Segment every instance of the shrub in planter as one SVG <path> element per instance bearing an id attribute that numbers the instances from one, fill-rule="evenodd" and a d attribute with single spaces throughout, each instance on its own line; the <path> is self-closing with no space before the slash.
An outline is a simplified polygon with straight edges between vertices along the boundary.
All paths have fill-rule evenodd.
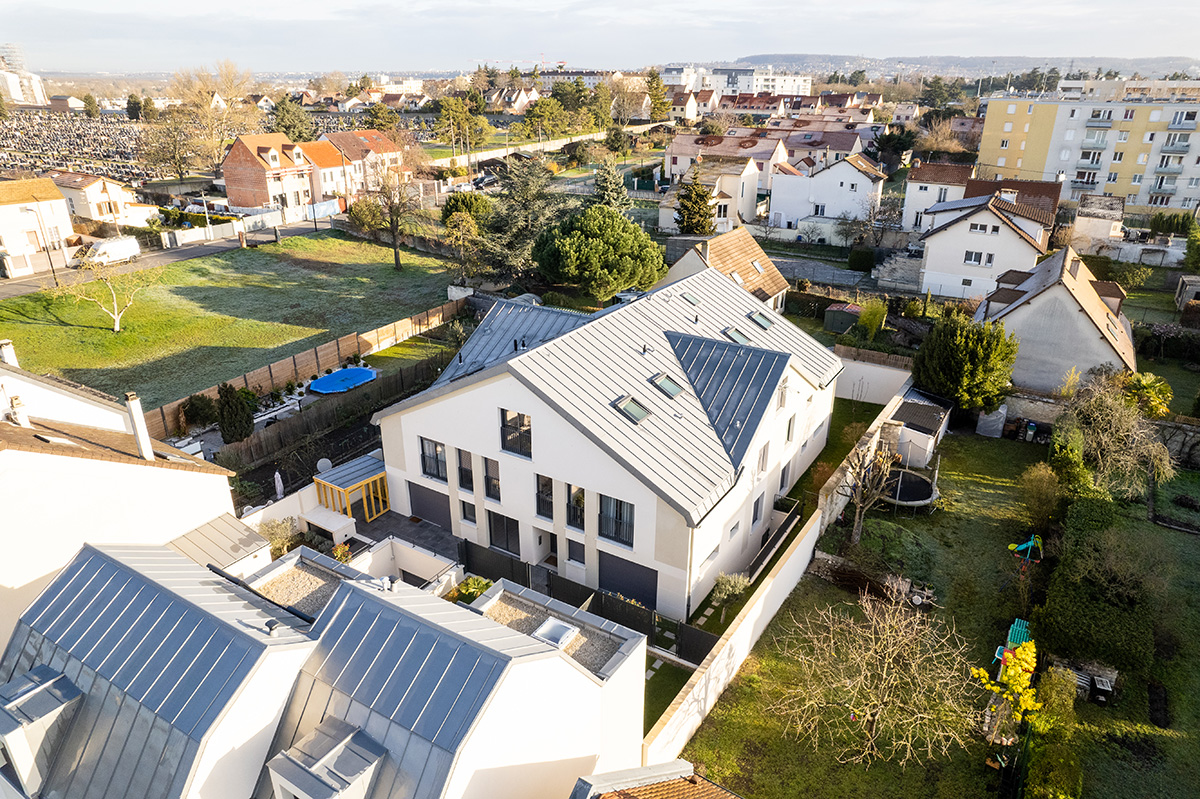
<path id="1" fill-rule="evenodd" d="M 250 389 L 243 387 L 237 389 L 237 393 L 247 405 L 252 413 L 259 411 L 259 397 Z"/>

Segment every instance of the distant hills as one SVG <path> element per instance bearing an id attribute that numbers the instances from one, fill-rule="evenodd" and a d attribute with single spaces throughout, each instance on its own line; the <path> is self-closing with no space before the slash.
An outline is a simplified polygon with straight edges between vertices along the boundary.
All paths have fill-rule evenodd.
<path id="1" fill-rule="evenodd" d="M 1189 72 L 1194 78 L 1200 78 L 1200 59 L 1178 56 L 1165 56 L 1149 58 L 1131 58 L 1100 56 L 1056 56 L 1043 58 L 1012 56 L 902 56 L 875 58 L 853 55 L 817 54 L 757 54 L 742 57 L 735 62 L 703 64 L 695 62 L 699 66 L 755 66 L 772 65 L 777 69 L 821 76 L 835 71 L 846 72 L 862 69 L 872 78 L 886 75 L 918 73 L 973 78 L 1029 71 L 1035 67 L 1044 71 L 1056 66 L 1063 73 L 1081 70 L 1116 70 L 1126 79 L 1136 72 L 1146 78 L 1158 78 L 1178 71 Z"/>

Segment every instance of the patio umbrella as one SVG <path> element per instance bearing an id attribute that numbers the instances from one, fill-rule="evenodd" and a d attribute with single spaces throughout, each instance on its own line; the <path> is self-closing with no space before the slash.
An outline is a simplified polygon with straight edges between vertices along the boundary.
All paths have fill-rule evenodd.
<path id="1" fill-rule="evenodd" d="M 282 477 L 279 471 L 275 470 L 274 479 L 276 491 L 276 499 L 282 499 L 284 495 L 284 485 Z"/>

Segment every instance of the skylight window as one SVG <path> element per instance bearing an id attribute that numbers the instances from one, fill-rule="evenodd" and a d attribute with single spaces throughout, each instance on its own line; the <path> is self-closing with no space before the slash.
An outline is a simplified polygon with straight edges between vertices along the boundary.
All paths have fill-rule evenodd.
<path id="1" fill-rule="evenodd" d="M 682 386 L 675 381 L 669 376 L 665 374 L 661 374 L 651 379 L 651 381 L 654 385 L 670 398 L 674 398 L 680 394 L 683 390 Z"/>
<path id="2" fill-rule="evenodd" d="M 740 285 L 744 284 L 742 277 L 737 273 L 733 272 L 730 276 L 734 281 Z"/>
<path id="3" fill-rule="evenodd" d="M 743 345 L 748 345 L 750 341 L 749 337 L 736 328 L 732 327 L 728 327 L 723 332 L 728 338 L 736 343 Z"/>
<path id="4" fill-rule="evenodd" d="M 762 312 L 756 311 L 749 315 L 749 318 L 760 327 L 765 330 L 769 329 L 775 322 Z"/>
<path id="5" fill-rule="evenodd" d="M 617 402 L 616 407 L 621 413 L 636 424 L 641 422 L 650 415 L 650 411 L 638 401 L 632 397 L 627 397 Z"/>
<path id="6" fill-rule="evenodd" d="M 756 271 L 760 274 L 764 273 L 764 268 L 758 260 L 752 260 L 751 264 Z"/>
<path id="7" fill-rule="evenodd" d="M 698 306 L 701 300 L 694 295 L 689 292 L 683 292 L 681 295 L 685 300 L 694 306 Z"/>

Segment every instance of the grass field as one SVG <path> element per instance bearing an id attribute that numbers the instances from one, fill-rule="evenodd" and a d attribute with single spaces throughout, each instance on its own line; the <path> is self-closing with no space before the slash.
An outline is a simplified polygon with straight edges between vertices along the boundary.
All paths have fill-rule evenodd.
<path id="1" fill-rule="evenodd" d="M 13 338 L 23 367 L 35 372 L 55 374 L 116 395 L 134 389 L 149 409 L 348 333 L 366 331 L 445 302 L 446 261 L 410 251 L 403 253 L 404 272 L 395 272 L 390 248 L 326 232 L 286 239 L 280 243 L 179 262 L 166 268 L 161 284 L 142 293 L 124 318 L 121 333 L 113 333 L 106 317 L 89 304 L 78 304 L 39 293 L 0 302 L 0 338 Z"/>
<path id="2" fill-rule="evenodd" d="M 1138 359 L 1139 372 L 1149 372 L 1164 378 L 1172 388 L 1173 396 L 1170 406 L 1172 413 L 1187 415 L 1192 415 L 1193 404 L 1200 389 L 1200 372 L 1194 371 L 1184 368 L 1184 363 L 1177 359 L 1167 358 L 1154 359 L 1142 357 Z M 1196 353 L 1197 363 L 1200 363 L 1200 353 Z"/>
<path id="3" fill-rule="evenodd" d="M 694 672 L 669 663 L 663 662 L 651 678 L 646 683 L 644 707 L 644 732 L 648 732 L 663 714 Z M 652 654 L 647 656 L 647 670 L 656 658 Z"/>
<path id="4" fill-rule="evenodd" d="M 707 776 L 749 799 L 771 799 L 804 795 L 894 797 L 971 797 L 988 795 L 996 774 L 983 766 L 984 749 L 978 745 L 937 763 L 904 771 L 882 762 L 868 769 L 837 763 L 831 752 L 796 741 L 769 707 L 795 673 L 772 642 L 791 617 L 855 597 L 813 577 L 801 582 L 682 756 L 708 766 Z M 1149 725 L 1149 691 L 1146 679 L 1124 675 L 1112 707 L 1076 704 L 1081 724 L 1076 733 L 1088 798 L 1200 796 L 1200 587 L 1200 539 L 1147 523 L 1144 505 L 1121 507 L 1118 526 L 1146 545 L 1162 549 L 1174 567 L 1156 636 L 1157 656 L 1148 678 L 1166 686 L 1172 723 L 1168 731 Z M 1015 563 L 1006 546 L 1024 536 L 1018 480 L 1023 470 L 1046 456 L 1045 446 L 952 433 L 942 442 L 940 483 L 948 507 L 932 514 L 876 512 L 868 522 L 876 531 L 895 523 L 912 535 L 902 560 L 905 574 L 932 582 L 941 606 L 972 645 L 973 660 L 986 667 L 1014 617 L 1023 615 L 1012 578 Z M 820 541 L 823 550 L 838 546 L 838 533 L 830 533 Z"/>
<path id="5" fill-rule="evenodd" d="M 1164 291 L 1149 290 L 1144 288 L 1129 292 L 1128 297 L 1121 308 L 1131 322 L 1161 323 L 1171 323 L 1177 321 L 1179 316 L 1172 294 Z"/>
<path id="6" fill-rule="evenodd" d="M 807 333 L 824 346 L 831 347 L 836 343 L 837 335 L 823 328 L 823 320 L 813 317 L 806 317 L 793 314 L 786 314 L 786 318 L 806 333 Z"/>
<path id="7" fill-rule="evenodd" d="M 420 336 L 415 336 L 363 359 L 368 365 L 379 370 L 381 374 L 392 374 L 416 363 L 443 353 L 457 351 L 457 346 L 443 341 L 439 341 Z"/>

